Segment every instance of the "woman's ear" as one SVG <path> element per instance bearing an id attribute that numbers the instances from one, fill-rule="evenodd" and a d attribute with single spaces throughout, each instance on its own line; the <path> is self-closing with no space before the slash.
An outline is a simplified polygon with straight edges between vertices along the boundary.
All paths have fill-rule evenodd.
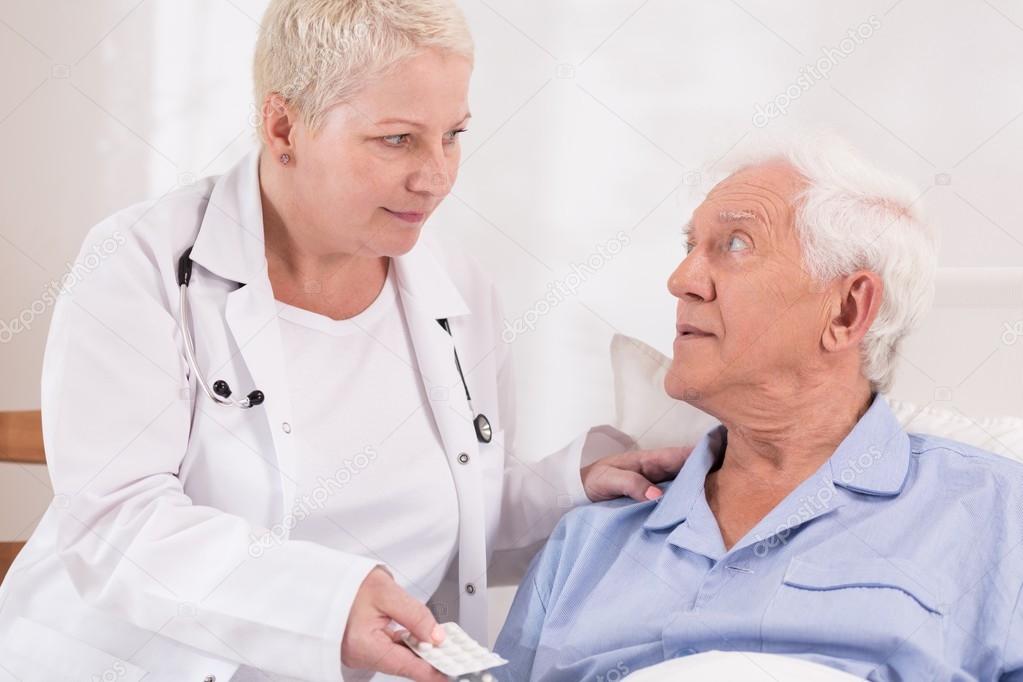
<path id="1" fill-rule="evenodd" d="M 277 158 L 282 154 L 293 154 L 293 142 L 292 135 L 297 118 L 296 114 L 281 95 L 277 93 L 270 93 L 265 99 L 262 109 L 262 135 L 273 158 Z"/>
<path id="2" fill-rule="evenodd" d="M 822 336 L 822 343 L 826 351 L 832 352 L 841 351 L 851 347 L 857 347 L 872 325 L 879 311 L 883 294 L 883 282 L 877 274 L 871 271 L 857 271 L 841 279 L 837 285 L 830 318 Z"/>

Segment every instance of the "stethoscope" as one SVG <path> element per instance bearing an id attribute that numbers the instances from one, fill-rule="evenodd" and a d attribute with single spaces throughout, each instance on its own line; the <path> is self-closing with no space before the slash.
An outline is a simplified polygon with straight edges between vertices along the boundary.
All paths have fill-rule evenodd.
<path id="1" fill-rule="evenodd" d="M 179 327 L 184 340 L 187 362 L 198 383 L 211 400 L 222 405 L 247 409 L 263 403 L 266 395 L 258 389 L 251 390 L 244 399 L 236 400 L 231 398 L 232 391 L 228 383 L 221 379 L 214 381 L 211 388 L 200 371 L 196 359 L 193 338 L 188 322 L 190 315 L 187 295 L 192 269 L 192 261 L 189 257 L 193 247 L 189 247 L 178 260 L 177 281 L 179 288 L 179 308 L 180 312 Z M 487 417 L 482 413 L 476 413 L 472 405 L 470 392 L 461 367 L 456 347 L 454 353 L 455 364 L 463 386 L 470 411 L 474 415 L 473 424 L 476 436 L 480 443 L 490 443 L 493 435 L 491 425 Z M 447 318 L 437 319 L 441 327 L 453 338 Z"/>

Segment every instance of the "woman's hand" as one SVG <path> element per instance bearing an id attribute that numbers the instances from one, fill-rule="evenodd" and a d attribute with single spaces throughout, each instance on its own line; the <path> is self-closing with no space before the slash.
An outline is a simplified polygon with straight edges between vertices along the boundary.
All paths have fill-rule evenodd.
<path id="1" fill-rule="evenodd" d="M 582 484 L 589 499 L 595 502 L 626 496 L 641 501 L 657 499 L 663 493 L 653 484 L 674 478 L 692 451 L 692 446 L 633 451 L 605 457 L 581 469 Z"/>
<path id="2" fill-rule="evenodd" d="M 405 628 L 419 640 L 438 644 L 443 641 L 444 633 L 427 607 L 405 592 L 385 569 L 377 567 L 368 574 L 361 585 L 351 608 L 344 634 L 341 650 L 341 662 L 347 667 L 405 677 L 420 682 L 447 682 L 448 678 L 411 652 L 400 640 L 400 633 L 388 629 L 392 619 Z"/>

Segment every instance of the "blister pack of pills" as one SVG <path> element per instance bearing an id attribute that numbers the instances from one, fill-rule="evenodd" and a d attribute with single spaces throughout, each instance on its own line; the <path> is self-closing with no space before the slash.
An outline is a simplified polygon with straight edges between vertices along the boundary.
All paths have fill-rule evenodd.
<path id="1" fill-rule="evenodd" d="M 472 639 L 457 623 L 449 622 L 441 625 L 445 632 L 445 639 L 440 645 L 434 645 L 430 642 L 420 641 L 405 630 L 401 635 L 402 641 L 416 654 L 442 673 L 457 680 L 464 677 L 482 682 L 494 682 L 494 677 L 485 671 L 506 664 L 506 660 L 490 651 Z"/>

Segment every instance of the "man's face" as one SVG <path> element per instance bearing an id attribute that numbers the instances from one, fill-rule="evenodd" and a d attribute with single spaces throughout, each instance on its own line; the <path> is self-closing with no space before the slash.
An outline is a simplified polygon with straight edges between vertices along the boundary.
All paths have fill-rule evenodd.
<path id="1" fill-rule="evenodd" d="M 753 389 L 789 380 L 812 368 L 821 351 L 821 333 L 828 318 L 824 294 L 803 267 L 800 245 L 795 229 L 793 203 L 804 182 L 786 163 L 772 162 L 740 170 L 717 185 L 695 211 L 686 233 L 688 253 L 668 280 L 669 290 L 678 300 L 673 362 L 664 382 L 668 395 L 697 404 L 743 399 Z"/>

